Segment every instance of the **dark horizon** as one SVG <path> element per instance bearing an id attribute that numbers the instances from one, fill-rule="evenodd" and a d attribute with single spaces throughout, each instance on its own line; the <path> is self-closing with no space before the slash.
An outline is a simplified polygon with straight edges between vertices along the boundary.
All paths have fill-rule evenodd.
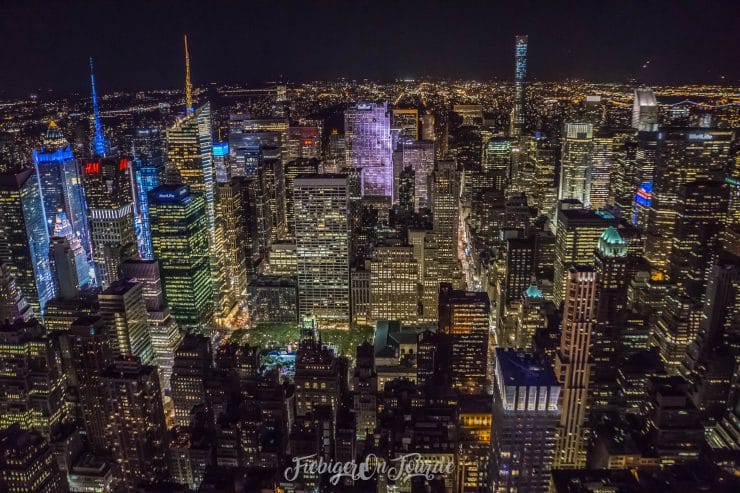
<path id="1" fill-rule="evenodd" d="M 277 80 L 300 82 L 319 80 L 380 80 L 433 78 L 513 81 L 513 43 L 515 34 L 529 35 L 528 81 L 584 80 L 589 82 L 686 83 L 737 84 L 740 77 L 737 49 L 740 39 L 734 24 L 740 9 L 734 2 L 719 1 L 708 4 L 658 1 L 606 3 L 598 6 L 580 2 L 561 5 L 529 1 L 491 5 L 478 2 L 406 2 L 398 4 L 362 0 L 348 4 L 332 1 L 319 3 L 278 1 L 274 2 L 194 1 L 118 2 L 20 2 L 12 0 L 5 5 L 0 25 L 0 39 L 6 48 L 0 55 L 0 92 L 15 96 L 46 89 L 61 93 L 84 92 L 88 89 L 88 56 L 94 56 L 99 91 L 179 88 L 184 76 L 182 34 L 188 33 L 194 85 L 263 82 Z"/>

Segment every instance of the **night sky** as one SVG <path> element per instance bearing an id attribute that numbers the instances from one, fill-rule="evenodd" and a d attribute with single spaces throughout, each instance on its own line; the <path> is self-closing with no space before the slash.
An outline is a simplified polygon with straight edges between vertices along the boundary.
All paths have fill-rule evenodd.
<path id="1" fill-rule="evenodd" d="M 468 1 L 344 1 L 316 0 L 300 2 L 272 1 L 73 1 L 0 0 L 0 91 L 9 95 L 49 88 L 61 91 L 87 91 L 87 56 L 95 56 L 99 90 L 180 87 L 183 74 L 182 34 L 188 32 L 191 46 L 193 82 L 262 82 L 280 78 L 290 81 L 347 78 L 386 80 L 424 76 L 511 80 L 513 76 L 513 36 L 518 33 L 529 34 L 529 79 L 550 80 L 581 78 L 594 81 L 685 82 L 737 83 L 740 78 L 739 31 L 740 1 L 592 1 L 588 2 Z"/>

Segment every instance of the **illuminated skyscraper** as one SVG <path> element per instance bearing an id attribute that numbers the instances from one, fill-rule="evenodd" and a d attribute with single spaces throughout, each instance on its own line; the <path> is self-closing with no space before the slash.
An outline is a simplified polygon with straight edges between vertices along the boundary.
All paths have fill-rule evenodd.
<path id="1" fill-rule="evenodd" d="M 155 127 L 136 128 L 134 131 L 132 148 L 134 179 L 136 194 L 136 213 L 138 246 L 141 259 L 152 259 L 151 231 L 148 219 L 148 192 L 165 182 L 166 172 L 164 157 L 164 143 L 160 129 Z"/>
<path id="2" fill-rule="evenodd" d="M 487 293 L 453 290 L 451 284 L 444 282 L 440 284 L 439 305 L 439 332 L 448 336 L 450 341 L 449 369 L 452 387 L 466 393 L 474 394 L 487 392 L 489 328 L 490 324 L 490 302 Z"/>
<path id="3" fill-rule="evenodd" d="M 295 234 L 295 230 L 294 179 L 300 174 L 315 174 L 319 172 L 319 168 L 320 162 L 316 159 L 296 159 L 285 164 L 284 167 L 282 188 L 280 191 L 281 199 L 285 213 L 286 233 L 286 238 L 294 238 Z"/>
<path id="4" fill-rule="evenodd" d="M 566 123 L 561 154 L 560 181 L 558 200 L 573 199 L 581 201 L 584 205 L 588 205 L 590 200 L 590 181 L 589 177 L 593 155 L 593 127 L 591 123 Z"/>
<path id="5" fill-rule="evenodd" d="M 658 109 L 657 102 L 654 91 L 649 88 L 637 88 L 634 90 L 632 116 L 632 127 L 640 131 L 646 131 L 653 132 L 658 130 Z"/>
<path id="6" fill-rule="evenodd" d="M 627 311 L 627 289 L 630 279 L 627 271 L 628 253 L 628 242 L 623 239 L 619 232 L 614 226 L 610 226 L 600 236 L 595 253 L 594 262 L 597 279 L 598 301 L 596 308 L 596 322 L 593 329 L 592 348 L 591 352 L 594 365 L 592 400 L 592 407 L 596 410 L 603 410 L 613 403 L 616 392 L 617 363 L 621 360 L 621 347 L 624 334 Z"/>
<path id="7" fill-rule="evenodd" d="M 220 294 L 221 308 L 222 313 L 231 311 L 236 305 L 245 303 L 247 292 L 247 268 L 249 259 L 247 246 L 249 234 L 248 213 L 246 208 L 248 204 L 246 179 L 239 177 L 235 177 L 227 182 L 217 184 L 217 248 L 220 259 L 223 281 Z"/>
<path id="8" fill-rule="evenodd" d="M 87 256 L 91 256 L 88 226 L 85 208 L 85 200 L 77 161 L 74 157 L 70 146 L 55 122 L 51 121 L 45 134 L 40 148 L 33 151 L 33 159 L 40 185 L 49 233 L 53 232 L 55 215 L 59 209 L 64 211 L 72 226 L 72 230 L 79 240 Z"/>
<path id="9" fill-rule="evenodd" d="M 694 128 L 676 128 L 658 133 L 655 170 L 647 232 L 646 258 L 650 263 L 652 268 L 667 275 L 668 261 L 671 255 L 677 216 L 678 194 L 680 186 L 696 180 L 722 180 L 729 164 L 730 147 L 735 135 L 732 131 Z"/>
<path id="10" fill-rule="evenodd" d="M 374 248 L 372 257 L 370 261 L 370 318 L 372 323 L 382 320 L 398 320 L 405 326 L 418 324 L 419 300 L 420 288 L 418 284 L 418 269 L 412 246 L 391 246 L 379 245 Z"/>
<path id="11" fill-rule="evenodd" d="M 165 299 L 160 274 L 160 269 L 158 260 L 143 261 L 127 261 L 122 266 L 123 277 L 134 280 L 142 284 L 142 292 L 146 307 L 148 327 L 156 364 L 159 369 L 162 391 L 170 391 L 170 379 L 174 362 L 174 352 L 183 337 L 178 328 L 177 324 L 171 315 L 169 307 Z"/>
<path id="12" fill-rule="evenodd" d="M 510 135 L 514 137 L 518 136 L 521 132 L 524 122 L 524 90 L 527 67 L 527 58 L 528 36 L 524 35 L 515 36 L 515 71 L 514 94 L 514 103 L 511 114 Z"/>
<path id="13" fill-rule="evenodd" d="M 100 314 L 112 332 L 110 336 L 115 338 L 113 349 L 116 357 L 137 357 L 145 364 L 150 364 L 154 362 L 154 354 L 147 323 L 147 314 L 143 296 L 142 284 L 133 280 L 121 279 L 114 282 L 98 296 L 100 307 Z"/>
<path id="14" fill-rule="evenodd" d="M 361 102 L 347 108 L 345 112 L 345 126 L 346 158 L 347 164 L 361 171 L 362 195 L 393 197 L 393 176 L 392 145 L 390 127 L 390 113 L 386 102 L 381 103 Z"/>
<path id="15" fill-rule="evenodd" d="M 46 302 L 54 297 L 54 283 L 48 256 L 50 243 L 39 182 L 33 168 L 0 174 L 0 260 L 6 267 L 37 316 L 42 315 Z"/>
<path id="16" fill-rule="evenodd" d="M 550 480 L 550 474 L 556 450 L 556 434 L 560 413 L 558 402 L 561 389 L 548 362 L 538 360 L 536 355 L 497 348 L 496 352 L 495 373 L 493 435 L 493 491 L 498 492 L 526 491 L 547 493 Z"/>
<path id="17" fill-rule="evenodd" d="M 419 141 L 405 141 L 401 144 L 402 160 L 402 164 L 403 168 L 411 167 L 414 173 L 414 210 L 417 211 L 424 208 L 430 207 L 429 187 L 428 182 L 434 167 L 435 158 L 434 153 L 434 142 L 426 140 Z"/>
<path id="18" fill-rule="evenodd" d="M 349 201 L 346 175 L 298 175 L 294 181 L 294 196 L 295 206 L 299 312 L 300 319 L 306 316 L 314 316 L 321 326 L 330 325 L 346 326 L 350 319 L 349 233 L 348 205 Z"/>
<path id="19" fill-rule="evenodd" d="M 210 276 L 208 230 L 205 202 L 202 195 L 191 193 L 187 186 L 163 185 L 149 192 L 150 220 L 154 257 L 159 261 L 165 296 L 170 306 L 172 314 L 180 327 L 187 332 L 196 332 L 209 335 L 214 311 L 211 279 Z"/>
<path id="20" fill-rule="evenodd" d="M 588 408 L 592 366 L 591 359 L 591 338 L 596 316 L 597 276 L 592 267 L 574 266 L 568 269 L 560 348 L 555 359 L 555 373 L 562 389 L 561 415 L 555 461 L 555 468 L 561 469 L 576 468 L 584 468 L 586 464 L 586 447 L 587 433 L 586 418 Z"/>
<path id="21" fill-rule="evenodd" d="M 709 271 L 715 254 L 719 251 L 719 246 L 726 223 L 729 201 L 730 186 L 726 182 L 701 180 L 681 185 L 678 190 L 676 213 L 676 222 L 668 266 L 668 271 L 671 282 L 682 288 L 688 295 L 698 299 L 704 295 Z"/>
<path id="22" fill-rule="evenodd" d="M 482 163 L 482 170 L 489 176 L 492 181 L 494 188 L 499 191 L 503 191 L 510 178 L 510 174 L 512 163 L 512 143 L 510 139 L 497 137 L 489 139 L 484 148 L 484 157 Z"/>
<path id="23" fill-rule="evenodd" d="M 0 428 L 5 428 L 17 422 L 24 429 L 32 429 L 40 433 L 48 440 L 56 439 L 64 426 L 68 425 L 71 421 L 69 405 L 66 401 L 66 379 L 59 365 L 59 357 L 44 327 L 35 318 L 25 321 L 19 319 L 12 323 L 5 321 L 0 322 L 0 367 L 4 369 L 0 379 Z"/>
<path id="24" fill-rule="evenodd" d="M 594 250 L 597 246 L 600 237 L 606 228 L 618 223 L 617 219 L 608 213 L 579 208 L 569 208 L 565 205 L 561 204 L 557 220 L 555 244 L 554 278 L 553 299 L 557 307 L 565 298 L 569 265 L 590 265 L 593 261 Z"/>
<path id="25" fill-rule="evenodd" d="M 188 186 L 192 192 L 202 194 L 205 201 L 208 230 L 211 244 L 215 244 L 215 173 L 213 164 L 211 126 L 211 110 L 210 103 L 206 103 L 191 113 L 175 122 L 173 126 L 167 129 L 166 136 L 167 178 L 168 184 L 176 185 L 180 184 Z"/>
<path id="26" fill-rule="evenodd" d="M 98 158 L 86 162 L 83 169 L 83 180 L 87 202 L 87 207 L 93 250 L 93 257 L 98 284 L 104 288 L 120 277 L 120 264 L 127 259 L 138 258 L 137 240 L 135 231 L 133 201 L 128 159 Z"/>

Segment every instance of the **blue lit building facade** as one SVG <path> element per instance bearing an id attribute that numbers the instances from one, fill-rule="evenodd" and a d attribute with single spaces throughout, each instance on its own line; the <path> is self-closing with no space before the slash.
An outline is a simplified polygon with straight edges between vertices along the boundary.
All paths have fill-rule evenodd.
<path id="1" fill-rule="evenodd" d="M 49 257 L 49 237 L 40 184 L 34 169 L 30 168 L 24 170 L 0 174 L 0 264 L 6 264 L 17 285 L 37 315 L 43 314 L 46 303 L 54 297 L 54 286 Z"/>
<path id="2" fill-rule="evenodd" d="M 161 130 L 155 127 L 139 128 L 135 130 L 133 138 L 133 165 L 135 192 L 135 211 L 137 243 L 140 257 L 145 260 L 153 260 L 151 236 L 151 229 L 149 221 L 149 207 L 148 192 L 164 183 L 166 176 L 166 171 L 164 157 L 164 147 Z"/>
<path id="3" fill-rule="evenodd" d="M 55 216 L 60 210 L 64 212 L 71 225 L 74 235 L 78 238 L 88 260 L 92 257 L 84 191 L 77 161 L 74 156 L 70 146 L 53 120 L 49 125 L 43 140 L 42 147 L 33 151 L 33 160 L 39 182 L 43 205 L 45 221 L 49 235 L 53 233 Z"/>

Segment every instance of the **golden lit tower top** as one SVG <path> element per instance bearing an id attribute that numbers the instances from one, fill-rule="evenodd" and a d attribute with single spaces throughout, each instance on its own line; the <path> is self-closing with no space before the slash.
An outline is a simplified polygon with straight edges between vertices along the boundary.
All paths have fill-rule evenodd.
<path id="1" fill-rule="evenodd" d="M 186 69 L 185 80 L 185 104 L 186 114 L 191 114 L 193 111 L 192 88 L 190 76 L 190 62 L 187 39 L 187 35 L 184 35 L 185 55 L 185 65 Z"/>

